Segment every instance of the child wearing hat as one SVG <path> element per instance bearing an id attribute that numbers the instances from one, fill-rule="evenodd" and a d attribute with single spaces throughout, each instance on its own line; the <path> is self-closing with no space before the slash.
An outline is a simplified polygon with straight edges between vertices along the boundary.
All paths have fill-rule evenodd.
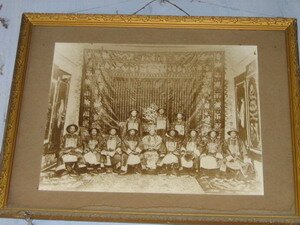
<path id="1" fill-rule="evenodd" d="M 103 146 L 103 141 L 99 135 L 99 130 L 96 128 L 91 128 L 89 131 L 89 135 L 85 140 L 83 143 L 84 143 L 84 158 L 86 162 L 87 168 L 91 173 L 96 173 L 97 169 L 101 170 L 100 169 L 100 155 L 101 149 Z"/>
<path id="2" fill-rule="evenodd" d="M 194 129 L 193 129 L 189 131 L 189 135 L 188 136 L 185 140 L 181 149 L 181 163 L 182 169 L 188 169 L 190 173 L 194 172 L 191 170 L 194 170 L 197 174 L 200 168 L 200 156 L 203 150 L 203 146 L 201 142 L 201 140 L 198 136 L 198 131 Z"/>
<path id="3" fill-rule="evenodd" d="M 140 173 L 141 168 L 140 167 L 141 159 L 140 161 L 140 156 L 141 150 L 139 147 L 140 139 L 137 134 L 139 132 L 135 129 L 130 129 L 127 133 L 123 140 L 123 146 L 122 163 L 121 170 L 120 174 L 126 174 L 128 171 L 128 167 L 132 167 L 135 173 Z"/>
<path id="4" fill-rule="evenodd" d="M 164 143 L 166 148 L 166 152 L 165 154 L 161 154 L 161 156 L 163 156 L 162 160 L 158 164 L 158 166 L 162 166 L 165 167 L 163 171 L 164 172 L 166 172 L 168 176 L 169 175 L 171 174 L 173 175 L 177 175 L 177 173 L 175 169 L 178 168 L 179 161 L 179 157 L 180 153 L 179 154 L 180 146 L 180 142 L 178 139 L 178 134 L 177 130 L 173 129 L 171 129 L 167 132 L 167 136 L 164 140 Z"/>
<path id="5" fill-rule="evenodd" d="M 121 140 L 118 135 L 117 133 L 117 129 L 115 128 L 111 128 L 108 135 L 104 141 L 105 145 L 103 150 L 101 152 L 101 158 L 102 158 L 101 162 L 102 166 L 104 165 L 106 169 L 106 172 L 112 172 L 118 173 L 121 166 L 121 156 L 122 152 L 121 147 Z"/>
<path id="6" fill-rule="evenodd" d="M 66 172 L 70 175 L 77 175 L 80 168 L 85 167 L 84 160 L 82 154 L 83 153 L 82 148 L 82 142 L 80 136 L 76 133 L 79 127 L 75 124 L 70 124 L 72 125 L 68 125 L 66 129 L 67 133 L 62 137 L 60 147 L 61 149 L 59 154 L 59 158 L 58 165 L 56 169 L 56 171 L 57 175 L 62 173 L 62 171 L 66 170 Z"/>

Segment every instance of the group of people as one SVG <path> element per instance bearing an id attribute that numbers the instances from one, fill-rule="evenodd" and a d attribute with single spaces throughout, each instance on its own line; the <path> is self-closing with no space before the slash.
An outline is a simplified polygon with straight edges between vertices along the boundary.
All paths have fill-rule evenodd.
<path id="1" fill-rule="evenodd" d="M 108 131 L 105 135 L 96 128 L 90 128 L 88 137 L 84 138 L 77 134 L 78 126 L 74 124 L 67 126 L 66 133 L 61 140 L 61 146 L 56 174 L 68 173 L 71 175 L 75 175 L 86 172 L 93 174 L 108 172 L 118 173 L 123 175 L 129 173 L 156 174 L 159 173 L 170 175 L 178 175 L 182 174 L 199 175 L 203 174 L 211 176 L 237 176 L 241 178 L 246 178 L 254 174 L 253 162 L 250 158 L 243 142 L 238 136 L 238 130 L 228 130 L 229 138 L 224 141 L 220 138 L 218 131 L 214 130 L 209 131 L 206 136 L 202 136 L 196 129 L 188 129 L 185 122 L 183 113 L 177 113 L 175 121 L 170 124 L 165 114 L 165 110 L 161 108 L 157 110 L 157 119 L 153 126 L 148 127 L 147 133 L 142 132 L 141 121 L 138 117 L 138 110 L 132 110 L 121 133 L 119 129 L 112 127 Z"/>

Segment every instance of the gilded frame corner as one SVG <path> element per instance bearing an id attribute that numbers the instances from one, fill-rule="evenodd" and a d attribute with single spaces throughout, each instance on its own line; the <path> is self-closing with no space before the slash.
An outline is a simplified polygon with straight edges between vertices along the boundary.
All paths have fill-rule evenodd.
<path id="1" fill-rule="evenodd" d="M 23 218 L 25 212 L 33 218 L 48 219 L 83 220 L 141 222 L 184 222 L 188 223 L 205 221 L 216 222 L 222 221 L 228 223 L 244 221 L 246 223 L 261 223 L 272 222 L 273 218 L 281 223 L 292 223 L 297 220 L 300 221 L 300 81 L 297 38 L 297 23 L 295 19 L 289 18 L 265 18 L 237 17 L 191 17 L 169 16 L 145 16 L 111 15 L 57 14 L 23 13 L 16 60 L 9 105 L 3 147 L 3 157 L 0 178 L 0 217 L 10 217 Z M 32 28 L 36 26 L 65 26 L 104 27 L 132 27 L 155 28 L 211 29 L 226 30 L 280 30 L 285 32 L 286 38 L 286 46 L 290 89 L 289 90 L 292 127 L 294 166 L 295 194 L 296 204 L 295 216 L 290 217 L 278 216 L 267 217 L 256 215 L 246 216 L 248 215 L 208 215 L 210 214 L 196 215 L 158 214 L 110 212 L 75 210 L 55 210 L 48 211 L 41 209 L 12 209 L 8 207 L 9 187 L 11 174 L 13 165 L 14 147 L 16 139 L 25 76 Z"/>

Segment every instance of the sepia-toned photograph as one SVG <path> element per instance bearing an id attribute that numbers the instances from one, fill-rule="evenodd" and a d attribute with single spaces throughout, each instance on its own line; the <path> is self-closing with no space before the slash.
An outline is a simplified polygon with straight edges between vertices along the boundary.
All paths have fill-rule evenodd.
<path id="1" fill-rule="evenodd" d="M 54 191 L 146 193 L 229 195 L 263 195 L 263 151 L 261 133 L 261 125 L 259 91 L 259 74 L 257 62 L 258 53 L 257 46 L 229 45 L 167 45 L 84 43 L 55 43 L 48 103 L 48 111 L 45 117 L 45 132 L 42 155 L 39 190 Z"/>

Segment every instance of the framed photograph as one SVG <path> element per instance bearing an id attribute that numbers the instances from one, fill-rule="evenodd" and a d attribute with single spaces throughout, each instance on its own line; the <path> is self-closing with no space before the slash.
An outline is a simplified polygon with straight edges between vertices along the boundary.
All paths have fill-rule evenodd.
<path id="1" fill-rule="evenodd" d="M 300 127 L 299 71 L 296 20 L 288 18 L 175 17 L 171 16 L 90 15 L 68 14 L 40 14 L 28 13 L 23 15 L 3 148 L 0 188 L 0 215 L 4 217 L 104 221 L 175 223 L 213 223 L 217 224 L 244 223 L 300 223 L 299 195 L 300 191 Z"/>

